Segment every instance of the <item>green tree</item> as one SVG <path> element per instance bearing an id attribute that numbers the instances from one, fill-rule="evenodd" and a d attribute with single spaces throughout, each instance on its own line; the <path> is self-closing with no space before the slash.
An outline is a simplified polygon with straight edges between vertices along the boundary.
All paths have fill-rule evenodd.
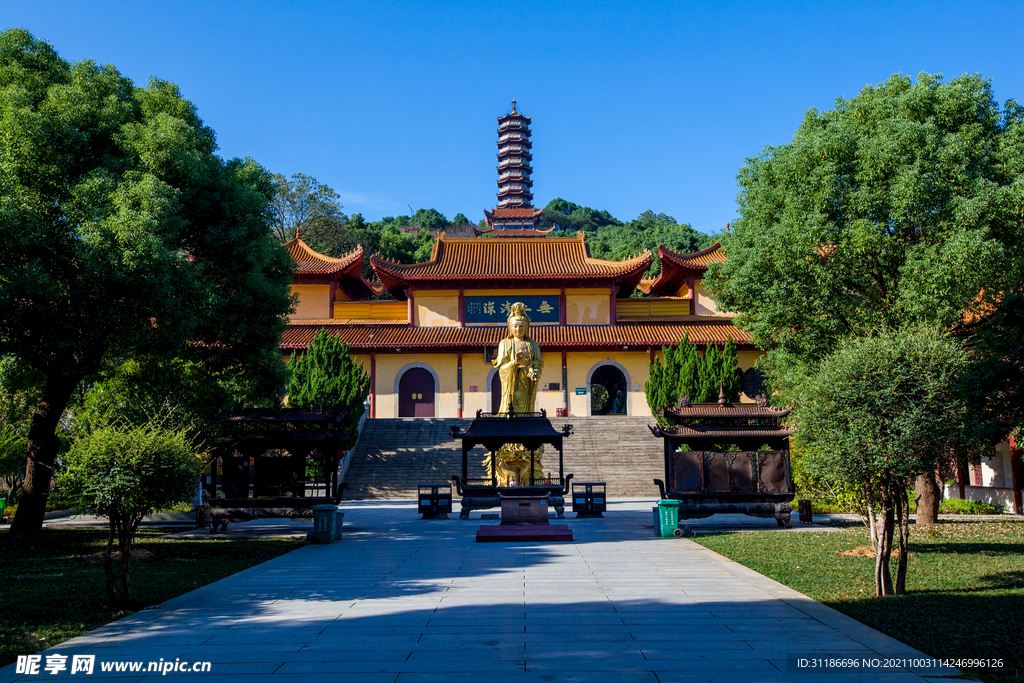
<path id="1" fill-rule="evenodd" d="M 347 218 L 343 213 L 338 193 L 312 176 L 297 172 L 289 179 L 279 173 L 272 176 L 276 191 L 273 202 L 274 212 L 274 236 L 283 243 L 293 239 L 298 231 L 306 243 L 321 242 L 333 246 L 340 239 L 347 239 L 345 228 Z"/>
<path id="2" fill-rule="evenodd" d="M 649 378 L 645 384 L 645 394 L 651 410 L 678 405 L 681 396 L 688 396 L 691 402 L 717 402 L 721 391 L 725 391 L 727 401 L 732 402 L 739 401 L 742 384 L 742 373 L 739 369 L 736 347 L 730 338 L 726 346 L 721 352 L 711 345 L 707 347 L 703 357 L 685 335 L 676 345 L 662 348 L 663 364 L 657 356 L 649 364 Z"/>
<path id="3" fill-rule="evenodd" d="M 905 593 L 909 531 L 908 489 L 917 475 L 937 470 L 950 458 L 952 449 L 972 436 L 967 402 L 960 388 L 968 360 L 960 342 L 927 328 L 906 328 L 870 336 L 846 338 L 805 376 L 798 387 L 802 402 L 798 417 L 797 441 L 804 450 L 804 465 L 811 476 L 830 477 L 855 488 L 866 502 L 876 553 L 875 580 L 877 596 Z M 895 587 L 892 581 L 889 563 L 894 540 L 900 549 Z M 876 501 L 882 518 L 875 517 Z"/>
<path id="4" fill-rule="evenodd" d="M 451 225 L 453 226 L 472 225 L 472 223 L 463 213 L 459 212 L 452 218 Z"/>
<path id="5" fill-rule="evenodd" d="M 168 429 L 158 416 L 141 425 L 119 424 L 105 426 L 80 436 L 65 457 L 65 470 L 60 479 L 62 489 L 79 494 L 85 508 L 108 518 L 109 532 L 104 554 L 107 596 L 114 604 L 131 600 L 131 550 L 138 527 L 143 517 L 154 510 L 189 498 L 195 490 L 197 478 L 203 467 L 203 461 L 194 454 L 192 444 L 185 430 Z M 120 555 L 120 576 L 114 570 L 112 552 L 116 538 Z"/>
<path id="6" fill-rule="evenodd" d="M 149 356 L 140 356 L 107 365 L 84 395 L 80 408 L 76 410 L 75 419 L 76 427 L 81 430 L 90 430 L 111 424 L 145 425 L 156 415 L 164 413 L 164 425 L 174 429 L 183 429 L 197 447 L 215 436 L 219 428 L 219 416 L 222 410 L 230 409 L 239 392 L 221 384 L 218 375 L 209 372 L 204 364 L 183 358 L 165 358 Z"/>
<path id="7" fill-rule="evenodd" d="M 554 227 L 559 230 L 575 234 L 576 231 L 593 232 L 601 227 L 622 225 L 622 223 L 613 217 L 605 210 L 597 210 L 575 204 L 560 198 L 556 198 L 548 203 L 544 208 L 542 214 L 542 219 L 544 227 Z"/>
<path id="8" fill-rule="evenodd" d="M 768 147 L 739 171 L 741 217 L 722 241 L 729 260 L 711 266 L 704 282 L 722 309 L 738 312 L 737 323 L 752 334 L 755 345 L 768 351 L 776 379 L 826 356 L 841 338 L 889 326 L 927 324 L 937 329 L 955 329 L 967 315 L 982 314 L 1009 285 L 1008 246 L 1019 244 L 1024 224 L 1020 198 L 1021 108 L 1011 101 L 1002 112 L 992 96 L 989 80 L 965 75 L 944 84 L 940 77 L 921 74 L 916 84 L 899 74 L 849 100 L 838 99 L 832 111 L 809 110 L 790 144 Z"/>
<path id="9" fill-rule="evenodd" d="M 0 354 L 12 354 L 40 376 L 38 401 L 28 433 L 26 474 L 12 533 L 32 533 L 40 529 L 57 447 L 55 430 L 76 387 L 112 359 L 151 353 L 185 357 L 203 363 L 249 393 L 270 392 L 279 384 L 282 370 L 278 342 L 291 301 L 288 293 L 292 264 L 271 236 L 273 185 L 269 174 L 251 160 L 224 161 L 215 155 L 215 136 L 173 84 L 153 78 L 145 88 L 137 88 L 114 68 L 87 61 L 71 64 L 60 58 L 50 45 L 19 29 L 0 33 L 0 230 Z"/>
<path id="10" fill-rule="evenodd" d="M 751 334 L 754 344 L 768 351 L 764 366 L 772 385 L 798 406 L 802 399 L 790 391 L 804 374 L 845 338 L 867 335 L 881 328 L 926 325 L 936 330 L 969 330 L 962 323 L 984 319 L 1004 304 L 1004 294 L 1021 290 L 1020 248 L 1024 234 L 1024 193 L 1021 189 L 1024 152 L 1024 110 L 1011 100 L 1001 109 L 993 97 L 989 80 L 968 74 L 944 83 L 941 77 L 921 74 L 915 83 L 899 74 L 876 86 L 868 86 L 851 100 L 838 99 L 832 111 L 809 110 L 790 144 L 769 147 L 739 170 L 740 218 L 722 241 L 729 260 L 711 266 L 704 282 L 722 309 L 738 312 L 736 323 Z M 990 425 L 977 433 L 991 441 L 999 429 L 988 383 L 971 384 L 978 421 Z M 929 492 L 921 511 L 937 511 L 938 489 L 930 475 L 921 481 Z M 975 335 L 987 335 L 992 328 L 978 325 Z"/>
<path id="11" fill-rule="evenodd" d="M 305 353 L 297 353 L 292 356 L 289 366 L 291 377 L 287 386 L 288 406 L 332 413 L 344 414 L 345 434 L 342 440 L 342 449 L 349 449 L 354 445 L 357 435 L 358 422 L 364 410 L 364 403 L 369 394 L 369 376 L 363 371 L 362 364 L 353 362 L 348 344 L 341 344 L 337 337 L 322 330 L 315 335 Z"/>
<path id="12" fill-rule="evenodd" d="M 25 469 L 27 442 L 27 436 L 38 395 L 38 377 L 14 356 L 5 356 L 0 359 L 0 496 L 6 496 L 8 505 L 13 502 L 12 498 L 17 495 Z"/>
<path id="13" fill-rule="evenodd" d="M 435 209 L 425 209 L 421 208 L 416 211 L 410 219 L 409 224 L 426 230 L 436 234 L 451 225 L 444 215 L 439 212 Z"/>

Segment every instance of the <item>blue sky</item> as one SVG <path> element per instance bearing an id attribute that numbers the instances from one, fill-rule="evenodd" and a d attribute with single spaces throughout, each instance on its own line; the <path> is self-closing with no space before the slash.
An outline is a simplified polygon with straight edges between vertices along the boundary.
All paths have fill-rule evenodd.
<path id="1" fill-rule="evenodd" d="M 894 73 L 979 73 L 991 78 L 997 100 L 1024 99 L 1024 2 L 506 2 L 235 2 L 231 1 L 61 2 L 6 0 L 0 7 L 0 27 L 23 27 L 53 44 L 65 59 L 108 62 L 141 84 L 152 74 L 177 83 L 217 134 L 223 157 L 251 156 L 275 173 L 309 173 L 340 192 L 346 213 L 360 212 L 369 220 L 433 206 L 450 218 L 461 211 L 474 221 L 496 203 L 496 121 L 514 96 L 533 121 L 535 202 L 539 207 L 558 196 L 630 220 L 646 209 L 669 214 L 705 232 L 719 232 L 736 214 L 736 173 L 746 159 L 770 145 L 789 141 L 808 107 L 831 108 L 837 96 L 849 97 Z"/>

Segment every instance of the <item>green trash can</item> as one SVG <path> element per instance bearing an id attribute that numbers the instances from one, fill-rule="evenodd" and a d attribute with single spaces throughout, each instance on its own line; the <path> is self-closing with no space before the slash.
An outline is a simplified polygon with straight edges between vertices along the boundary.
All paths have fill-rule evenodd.
<path id="1" fill-rule="evenodd" d="M 679 501 L 671 499 L 664 499 L 659 501 L 657 509 L 658 513 L 658 523 L 656 527 L 659 529 L 661 537 L 681 537 L 683 534 L 682 530 L 678 528 L 679 520 Z"/>
<path id="2" fill-rule="evenodd" d="M 336 517 L 337 506 L 333 505 L 316 505 L 312 506 L 313 516 L 313 529 L 311 541 L 318 544 L 329 544 L 333 542 L 335 533 Z"/>
<path id="3" fill-rule="evenodd" d="M 6 499 L 4 498 L 0 498 L 0 520 L 2 520 L 4 516 L 5 503 Z"/>

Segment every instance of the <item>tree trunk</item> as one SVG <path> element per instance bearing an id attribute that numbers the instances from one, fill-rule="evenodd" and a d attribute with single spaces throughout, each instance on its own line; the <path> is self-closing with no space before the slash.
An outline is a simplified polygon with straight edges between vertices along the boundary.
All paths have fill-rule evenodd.
<path id="1" fill-rule="evenodd" d="M 879 541 L 876 553 L 875 579 L 876 597 L 892 595 L 894 591 L 889 567 L 891 554 L 894 528 L 894 504 L 891 487 L 884 482 L 881 487 L 881 499 L 883 516 L 880 525 Z"/>
<path id="2" fill-rule="evenodd" d="M 895 595 L 901 595 L 905 593 L 905 589 L 908 557 L 909 535 L 909 502 L 906 485 L 901 483 L 897 492 L 898 523 L 899 535 L 898 539 L 899 547 L 899 552 Z"/>
<path id="3" fill-rule="evenodd" d="M 915 495 L 917 506 L 917 512 L 916 523 L 920 525 L 930 525 L 938 523 L 938 514 L 941 497 L 941 493 L 935 473 L 928 473 L 917 476 L 915 483 Z"/>
<path id="4" fill-rule="evenodd" d="M 117 578 L 113 570 L 112 559 L 112 552 L 114 540 L 116 533 L 116 523 L 112 517 L 109 521 L 110 528 L 104 554 L 104 560 L 105 582 L 108 598 L 112 606 L 117 605 L 122 599 L 117 587 Z"/>
<path id="5" fill-rule="evenodd" d="M 872 488 L 868 484 L 865 488 L 863 495 L 864 512 L 868 522 L 868 528 L 871 547 L 873 551 L 877 554 L 879 545 L 880 529 L 880 525 L 875 511 Z"/>
<path id="6" fill-rule="evenodd" d="M 22 485 L 18 508 L 10 529 L 12 535 L 25 536 L 35 534 L 41 529 L 46 509 L 46 501 L 58 449 L 58 442 L 55 432 L 60 420 L 80 377 L 58 376 L 48 376 L 43 387 L 40 400 L 31 421 L 28 437 L 26 473 Z"/>

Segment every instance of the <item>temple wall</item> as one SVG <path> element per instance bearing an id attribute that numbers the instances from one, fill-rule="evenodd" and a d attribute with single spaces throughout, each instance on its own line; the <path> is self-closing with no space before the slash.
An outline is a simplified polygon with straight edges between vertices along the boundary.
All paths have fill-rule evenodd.
<path id="1" fill-rule="evenodd" d="M 694 293 L 696 297 L 696 302 L 695 311 L 697 315 L 713 315 L 719 312 L 715 302 L 705 291 L 704 287 L 698 282 L 694 288 Z"/>
<path id="2" fill-rule="evenodd" d="M 434 354 L 404 353 L 400 354 L 376 354 L 376 418 L 398 417 L 397 397 L 395 391 L 396 379 L 402 369 L 411 364 L 426 366 L 436 375 L 439 386 L 435 386 L 438 397 L 435 403 L 435 417 L 454 417 L 457 413 L 457 354 Z M 363 366 L 368 368 L 368 362 Z"/>
<path id="3" fill-rule="evenodd" d="M 414 292 L 413 296 L 415 316 L 413 325 L 423 327 L 446 326 L 457 326 L 459 316 L 457 292 L 429 293 Z"/>
<path id="4" fill-rule="evenodd" d="M 463 353 L 463 398 L 464 404 L 463 415 L 467 417 L 474 417 L 478 409 L 489 414 L 491 408 L 488 392 L 489 387 L 488 380 L 489 374 L 493 366 L 484 360 L 484 355 L 482 351 L 478 353 Z M 478 387 L 476 392 L 469 391 L 472 386 Z"/>
<path id="5" fill-rule="evenodd" d="M 610 323 L 610 312 L 609 303 L 610 289 L 566 289 L 566 325 L 576 325 L 585 324 L 590 325 L 597 324 L 606 325 Z"/>
<path id="6" fill-rule="evenodd" d="M 592 369 L 602 364 L 617 364 L 623 366 L 628 374 L 627 414 L 632 415 L 650 415 L 644 391 L 644 385 L 649 375 L 649 354 L 645 351 L 622 351 L 617 353 L 601 352 L 568 352 L 567 357 L 567 371 L 570 415 L 589 416 L 590 412 L 591 389 L 587 382 Z M 576 395 L 575 388 L 587 388 L 587 395 Z"/>
<path id="7" fill-rule="evenodd" d="M 407 319 L 407 303 L 394 301 L 344 301 L 335 303 L 333 318 L 338 319 L 398 319 L 403 320 Z M 338 293 L 342 293 L 339 288 Z"/>
<path id="8" fill-rule="evenodd" d="M 295 312 L 289 316 L 289 320 L 304 319 L 326 319 L 331 317 L 330 304 L 330 285 L 293 285 L 291 287 L 291 292 L 298 295 L 298 299 Z"/>

